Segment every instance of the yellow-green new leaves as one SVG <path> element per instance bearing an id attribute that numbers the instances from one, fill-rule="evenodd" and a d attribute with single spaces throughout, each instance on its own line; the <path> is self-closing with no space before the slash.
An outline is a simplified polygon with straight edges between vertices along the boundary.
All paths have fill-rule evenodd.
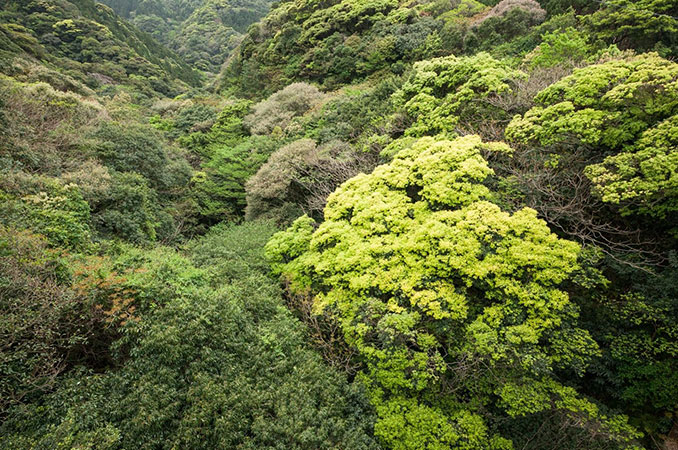
<path id="1" fill-rule="evenodd" d="M 441 410 L 423 405 L 411 398 L 396 397 L 384 403 L 378 402 L 377 411 L 378 415 L 387 419 L 379 421 L 375 426 L 375 435 L 384 441 L 391 443 L 394 450 L 424 449 L 437 450 L 457 449 L 474 450 L 513 450 L 512 442 L 497 435 L 490 435 L 488 428 L 480 416 L 467 411 L 463 411 L 451 418 Z"/>
<path id="2" fill-rule="evenodd" d="M 332 314 L 341 326 L 345 339 L 366 362 L 365 373 L 379 417 L 375 432 L 391 448 L 509 448 L 510 442 L 489 433 L 477 408 L 501 409 L 521 415 L 552 408 L 558 384 L 554 369 L 581 371 L 589 356 L 597 354 L 596 345 L 587 333 L 576 326 L 577 311 L 560 285 L 577 267 L 579 245 L 557 238 L 531 208 L 510 214 L 488 201 L 491 192 L 481 183 L 493 173 L 479 153 L 484 149 L 510 151 L 506 144 L 483 144 L 476 135 L 450 141 L 424 137 L 398 153 L 390 164 L 378 167 L 371 175 L 360 175 L 343 184 L 328 200 L 324 222 L 313 232 L 313 222 L 305 217 L 271 240 L 265 249 L 276 270 L 291 280 L 293 289 L 315 293 L 315 306 Z M 552 387 L 527 407 L 509 393 L 512 385 L 535 391 L 537 380 L 548 380 Z"/>
<path id="3" fill-rule="evenodd" d="M 623 212 L 637 212 L 662 217 L 668 212 L 678 210 L 678 114 L 668 119 L 657 126 L 646 131 L 634 146 L 623 152 L 605 159 L 603 163 L 587 167 L 587 174 L 596 186 L 597 191 L 604 201 L 623 205 Z"/>
<path id="4" fill-rule="evenodd" d="M 527 143 L 534 142 L 544 145 L 581 142 L 594 146 L 600 145 L 610 149 L 616 149 L 634 140 L 645 130 L 654 124 L 678 112 L 678 64 L 664 59 L 653 53 L 581 68 L 541 92 L 534 98 L 540 105 L 533 108 L 522 117 L 518 116 L 507 126 L 506 135 L 510 140 Z"/>
<path id="5" fill-rule="evenodd" d="M 470 57 L 458 57 L 450 56 L 422 61 L 415 64 L 412 76 L 394 96 L 394 103 L 402 108 L 415 121 L 405 133 L 410 136 L 436 135 L 440 133 L 455 136 L 455 128 L 464 112 L 470 113 L 473 105 L 473 101 L 485 98 L 492 94 L 498 94 L 509 91 L 511 80 L 525 77 L 524 73 L 510 68 L 507 64 L 496 60 L 486 53 L 480 53 Z"/>
<path id="6" fill-rule="evenodd" d="M 506 129 L 506 136 L 512 141 L 540 145 L 588 145 L 599 159 L 612 151 L 621 152 L 587 168 L 586 173 L 595 185 L 594 189 L 604 201 L 621 205 L 623 213 L 639 213 L 662 217 L 677 208 L 678 162 L 676 113 L 678 115 L 678 65 L 651 53 L 620 60 L 615 60 L 577 70 L 573 74 L 552 85 L 538 94 L 535 100 L 542 105 L 532 108 L 522 117 L 516 116 Z"/>

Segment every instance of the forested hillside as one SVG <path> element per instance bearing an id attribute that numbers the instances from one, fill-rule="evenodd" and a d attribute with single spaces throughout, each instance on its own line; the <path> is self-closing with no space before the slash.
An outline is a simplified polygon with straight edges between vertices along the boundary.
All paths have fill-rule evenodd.
<path id="1" fill-rule="evenodd" d="M 222 65 L 236 48 L 250 25 L 260 19 L 268 12 L 270 0 L 102 0 L 108 5 L 143 31 L 147 32 L 181 56 L 185 62 L 200 70 L 218 73 Z"/>
<path id="2" fill-rule="evenodd" d="M 392 449 L 673 450 L 678 444 L 678 2 L 674 0 L 325 0 L 321 1 L 121 0 L 0 0 L 0 449 Z"/>

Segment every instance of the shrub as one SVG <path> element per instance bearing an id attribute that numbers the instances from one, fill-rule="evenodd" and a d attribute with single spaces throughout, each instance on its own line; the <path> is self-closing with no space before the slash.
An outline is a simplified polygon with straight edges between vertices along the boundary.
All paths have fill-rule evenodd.
<path id="1" fill-rule="evenodd" d="M 159 225 L 156 213 L 158 206 L 158 200 L 153 190 L 149 188 L 148 183 L 141 175 L 131 172 L 124 173 L 114 172 L 112 175 L 110 188 L 92 202 L 92 223 L 100 236 L 106 238 L 120 238 L 134 243 L 141 244 L 156 240 L 157 236 L 156 229 Z"/>
<path id="2" fill-rule="evenodd" d="M 538 94 L 535 99 L 539 106 L 534 107 L 522 117 L 515 117 L 507 128 L 507 136 L 515 141 L 545 145 L 558 143 L 575 144 L 579 143 L 590 146 L 617 149 L 633 141 L 650 126 L 676 113 L 678 95 L 675 87 L 678 77 L 678 65 L 651 53 L 611 61 L 578 69 L 571 75 L 548 87 Z"/>
<path id="3" fill-rule="evenodd" d="M 201 264 L 210 264 L 218 258 L 220 267 L 208 277 L 206 269 L 197 268 L 186 259 L 170 251 L 143 252 L 138 250 L 121 258 L 115 265 L 138 264 L 139 260 L 146 261 L 147 271 L 132 275 L 139 278 L 135 290 L 150 285 L 163 290 L 144 294 L 150 299 L 168 298 L 167 302 L 151 306 L 140 322 L 131 322 L 127 328 L 125 342 L 131 348 L 126 363 L 118 370 L 98 375 L 79 373 L 77 378 L 65 380 L 56 392 L 44 398 L 41 406 L 32 405 L 12 411 L 11 419 L 0 425 L 0 445 L 10 444 L 17 448 L 53 447 L 130 448 L 178 447 L 185 448 L 254 448 L 329 449 L 336 448 L 369 449 L 377 447 L 370 435 L 374 415 L 357 385 L 350 385 L 343 375 L 325 366 L 319 356 L 306 346 L 304 327 L 280 304 L 278 288 L 261 270 L 266 267 L 256 242 L 247 242 L 242 233 L 257 230 L 258 242 L 270 233 L 265 227 L 249 224 L 243 229 L 228 227 L 214 230 L 205 242 L 199 242 L 192 248 Z M 232 284 L 224 285 L 219 277 L 237 275 Z M 239 266 L 234 273 L 228 267 L 229 263 Z"/>
<path id="4" fill-rule="evenodd" d="M 33 177 L 22 174 L 17 176 L 19 185 L 14 187 L 14 192 L 4 192 L 0 189 L 0 195 L 3 199 L 0 208 L 0 223 L 22 229 L 29 229 L 44 236 L 52 247 L 60 247 L 79 250 L 86 249 L 90 244 L 91 233 L 90 226 L 90 208 L 88 204 L 83 198 L 79 188 L 73 184 L 65 184 L 59 180 L 45 177 Z"/>
<path id="5" fill-rule="evenodd" d="M 586 17 L 585 21 L 598 36 L 625 49 L 631 48 L 641 51 L 660 51 L 666 56 L 675 57 L 678 53 L 678 38 L 675 33 L 678 26 L 678 6 L 671 0 L 613 0 L 605 2 L 601 8 L 593 14 Z"/>
<path id="6" fill-rule="evenodd" d="M 192 194 L 199 205 L 199 213 L 204 221 L 211 224 L 242 217 L 246 204 L 245 182 L 255 174 L 273 152 L 277 145 L 276 140 L 268 136 L 252 136 L 243 140 L 231 147 L 214 145 L 211 150 L 211 157 L 202 166 L 202 172 L 194 175 Z"/>
<path id="7" fill-rule="evenodd" d="M 286 202 L 300 202 L 301 193 L 295 193 L 293 183 L 298 174 L 297 165 L 310 158 L 316 149 L 316 143 L 310 139 L 301 139 L 286 145 L 274 152 L 268 160 L 246 184 L 247 198 L 247 206 L 246 217 L 250 219 L 269 215 L 274 207 L 280 207 Z"/>
<path id="8" fill-rule="evenodd" d="M 105 324 L 93 305 L 76 290 L 71 287 L 71 277 L 67 253 L 50 249 L 44 237 L 28 232 L 0 226 L 0 419 L 6 419 L 9 406 L 33 402 L 43 394 L 52 390 L 58 383 L 58 376 L 76 364 L 89 361 L 91 365 L 100 366 L 107 358 L 107 348 L 100 346 L 101 340 L 110 343 Z"/>
<path id="9" fill-rule="evenodd" d="M 172 180 L 167 170 L 170 161 L 166 145 L 159 134 L 151 127 L 133 123 L 127 124 L 115 122 L 103 122 L 93 135 L 97 142 L 95 151 L 98 157 L 110 168 L 119 172 L 135 172 L 147 179 L 152 187 L 160 191 L 169 189 L 175 185 L 178 180 Z"/>
<path id="10" fill-rule="evenodd" d="M 55 175 L 72 164 L 80 158 L 80 152 L 76 153 L 82 140 L 82 131 L 97 123 L 103 108 L 96 101 L 84 98 L 76 94 L 55 91 L 52 87 L 44 83 L 26 84 L 0 78 L 0 107 L 3 115 L 12 120 L 6 120 L 3 132 L 6 141 L 0 150 L 0 157 L 6 161 L 2 164 Z"/>
<path id="11" fill-rule="evenodd" d="M 546 18 L 546 12 L 536 0 L 502 0 L 491 9 L 489 11 L 481 20 L 474 24 L 475 28 L 481 26 L 484 22 L 495 18 L 499 18 L 504 16 L 511 11 L 517 8 L 524 10 L 529 16 L 533 24 L 541 23 Z"/>
<path id="12" fill-rule="evenodd" d="M 585 34 L 571 27 L 561 31 L 543 34 L 542 42 L 534 51 L 527 55 L 526 59 L 531 68 L 544 68 L 553 67 L 558 65 L 566 67 L 574 67 L 592 55 L 592 49 Z"/>
<path id="13" fill-rule="evenodd" d="M 279 127 L 283 130 L 288 126 L 293 118 L 302 115 L 322 101 L 324 96 L 315 86 L 305 83 L 293 83 L 272 95 L 267 99 L 255 105 L 253 113 L 245 117 L 243 124 L 254 134 L 267 134 L 273 131 L 274 127 Z"/>
<path id="14" fill-rule="evenodd" d="M 327 196 L 342 183 L 353 176 L 363 171 L 369 172 L 376 164 L 376 155 L 354 152 L 349 145 L 338 141 L 333 141 L 319 147 L 312 139 L 301 139 L 284 146 L 271 155 L 269 159 L 247 183 L 247 201 L 246 218 L 253 219 L 261 217 L 274 219 L 277 223 L 288 223 L 303 212 L 318 216 L 324 207 Z"/>

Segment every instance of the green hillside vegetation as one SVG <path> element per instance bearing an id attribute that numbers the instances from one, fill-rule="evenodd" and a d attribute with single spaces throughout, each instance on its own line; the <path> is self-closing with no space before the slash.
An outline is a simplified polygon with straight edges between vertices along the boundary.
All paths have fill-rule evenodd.
<path id="1" fill-rule="evenodd" d="M 111 9 L 90 0 L 56 1 L 57 2 L 3 0 L 0 18 L 0 39 L 2 43 L 0 57 L 3 73 L 27 81 L 43 81 L 56 84 L 59 90 L 75 90 L 78 83 L 84 84 L 82 88 L 99 89 L 117 85 L 131 86 L 134 90 L 150 97 L 161 95 L 176 96 L 190 85 L 196 85 L 199 81 L 197 73 L 187 64 L 148 36 L 120 20 Z M 45 67 L 35 65 L 35 59 L 45 62 Z"/>
<path id="2" fill-rule="evenodd" d="M 669 450 L 678 444 L 678 6 L 674 0 L 444 0 L 405 2 L 390 0 L 287 0 L 269 3 L 208 0 L 107 0 L 108 6 L 87 0 L 0 1 L 0 449 L 85 448 L 500 450 Z"/>
<path id="3" fill-rule="evenodd" d="M 218 73 L 222 65 L 234 51 L 249 26 L 260 19 L 268 12 L 270 1 L 266 0 L 104 0 L 103 2 L 130 21 L 141 30 L 147 32 L 160 42 L 176 52 L 187 63 L 199 70 L 214 73 Z"/>

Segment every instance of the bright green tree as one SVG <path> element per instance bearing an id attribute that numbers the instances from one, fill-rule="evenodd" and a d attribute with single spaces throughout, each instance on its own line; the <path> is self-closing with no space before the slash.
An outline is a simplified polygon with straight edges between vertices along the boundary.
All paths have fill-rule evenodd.
<path id="1" fill-rule="evenodd" d="M 609 149 L 618 149 L 638 138 L 642 132 L 658 122 L 675 114 L 678 110 L 678 64 L 660 57 L 655 52 L 611 61 L 579 69 L 540 92 L 534 99 L 538 104 L 521 117 L 515 117 L 506 130 L 507 137 L 515 141 L 545 145 L 560 143 L 575 145 L 581 144 Z"/>
<path id="2" fill-rule="evenodd" d="M 510 152 L 504 143 L 484 143 L 475 135 L 451 141 L 423 138 L 398 153 L 391 164 L 381 166 L 369 175 L 360 175 L 343 184 L 328 200 L 324 222 L 314 231 L 314 222 L 303 216 L 289 229 L 274 236 L 266 248 L 275 271 L 287 279 L 296 293 L 313 293 L 317 310 L 331 313 L 340 325 L 347 343 L 357 351 L 365 365 L 361 376 L 369 387 L 378 416 L 375 433 L 388 447 L 400 449 L 485 448 L 511 448 L 511 441 L 487 423 L 488 416 L 505 420 L 552 411 L 595 431 L 589 439 L 627 443 L 637 435 L 620 416 L 608 416 L 559 379 L 558 373 L 583 374 L 591 357 L 598 354 L 597 346 L 588 333 L 577 326 L 578 311 L 560 285 L 578 268 L 579 245 L 556 237 L 530 208 L 507 214 L 491 201 L 491 192 L 483 183 L 492 173 L 480 151 Z"/>
<path id="3" fill-rule="evenodd" d="M 637 142 L 626 150 L 605 159 L 603 163 L 589 166 L 587 173 L 595 185 L 598 193 L 604 201 L 622 205 L 625 213 L 638 212 L 659 217 L 678 210 L 678 115 L 675 115 L 655 127 L 645 131 Z"/>
<path id="4" fill-rule="evenodd" d="M 540 92 L 535 99 L 539 105 L 532 108 L 523 116 L 516 116 L 506 129 L 506 135 L 511 140 L 529 145 L 588 149 L 591 159 L 600 161 L 604 155 L 612 154 L 599 164 L 590 165 L 585 171 L 595 185 L 595 191 L 606 202 L 622 205 L 622 212 L 637 212 L 662 217 L 676 208 L 676 141 L 677 137 L 675 116 L 678 112 L 678 64 L 650 53 L 602 63 L 582 68 Z"/>
<path id="5" fill-rule="evenodd" d="M 496 114 L 498 110 L 482 100 L 493 94 L 505 93 L 511 91 L 511 81 L 525 77 L 523 73 L 509 67 L 506 63 L 496 60 L 486 53 L 480 53 L 473 56 L 459 58 L 451 56 L 423 61 L 416 63 L 412 74 L 401 90 L 394 94 L 394 103 L 405 111 L 413 122 L 406 134 L 412 136 L 434 135 L 441 132 L 455 137 L 457 127 L 460 121 Z"/>

